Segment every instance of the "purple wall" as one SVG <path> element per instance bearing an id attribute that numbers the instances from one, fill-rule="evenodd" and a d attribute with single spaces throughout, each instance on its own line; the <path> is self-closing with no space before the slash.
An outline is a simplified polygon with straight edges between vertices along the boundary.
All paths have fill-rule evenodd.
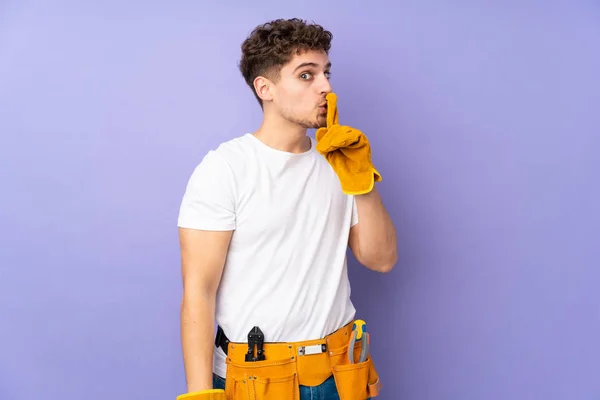
<path id="1" fill-rule="evenodd" d="M 3 0 L 0 9 L 0 400 L 28 400 L 90 399 L 172 399 L 185 388 L 179 338 L 180 265 L 175 218 L 188 176 L 205 152 L 222 141 L 255 129 L 261 112 L 237 71 L 240 43 L 254 25 L 272 18 L 298 16 L 322 23 L 334 32 L 333 85 L 339 95 L 340 120 L 365 131 L 373 143 L 373 157 L 384 178 L 379 187 L 398 229 L 400 260 L 394 273 L 380 276 L 350 262 L 354 299 L 361 316 L 368 320 L 373 337 L 373 353 L 385 384 L 382 400 L 600 399 L 600 188 L 600 7 L 593 1 L 485 2 L 405 1 L 393 6 L 379 2 L 309 1 L 283 6 L 281 1 L 219 2 L 209 7 L 196 2 L 52 2 Z"/>

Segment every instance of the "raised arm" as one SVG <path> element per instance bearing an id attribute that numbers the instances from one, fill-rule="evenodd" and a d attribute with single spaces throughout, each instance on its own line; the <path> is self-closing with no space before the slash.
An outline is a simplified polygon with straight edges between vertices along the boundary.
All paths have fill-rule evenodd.
<path id="1" fill-rule="evenodd" d="M 373 190 L 367 194 L 355 196 L 359 222 L 350 229 L 349 246 L 358 261 L 363 265 L 372 270 L 383 273 L 391 272 L 397 261 L 397 246 L 396 231 L 391 219 L 384 206 L 381 198 L 376 188 L 373 188 Z"/>
<path id="2" fill-rule="evenodd" d="M 183 293 L 181 305 L 181 333 L 182 347 L 188 392 L 192 392 L 213 389 L 212 374 L 214 343 L 214 323 L 216 295 L 233 231 L 210 231 L 179 228 L 179 236 L 181 252 L 183 287 Z"/>

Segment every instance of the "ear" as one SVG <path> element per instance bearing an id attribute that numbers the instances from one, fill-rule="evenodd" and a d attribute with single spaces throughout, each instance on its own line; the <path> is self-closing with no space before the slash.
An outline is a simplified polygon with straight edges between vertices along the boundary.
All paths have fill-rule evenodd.
<path id="1" fill-rule="evenodd" d="M 254 88 L 258 97 L 264 102 L 267 101 L 272 101 L 273 97 L 271 89 L 272 89 L 272 82 L 268 79 L 259 75 L 254 81 Z"/>

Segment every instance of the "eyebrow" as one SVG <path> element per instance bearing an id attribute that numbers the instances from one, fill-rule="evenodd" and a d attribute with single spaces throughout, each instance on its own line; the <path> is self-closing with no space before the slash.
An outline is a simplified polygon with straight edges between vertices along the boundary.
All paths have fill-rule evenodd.
<path id="1" fill-rule="evenodd" d="M 297 66 L 294 70 L 295 73 L 298 69 L 306 67 L 313 67 L 317 68 L 319 66 L 317 63 L 311 62 L 306 62 Z M 331 67 L 331 62 L 328 62 L 325 67 L 327 68 L 325 69 L 330 69 Z"/>

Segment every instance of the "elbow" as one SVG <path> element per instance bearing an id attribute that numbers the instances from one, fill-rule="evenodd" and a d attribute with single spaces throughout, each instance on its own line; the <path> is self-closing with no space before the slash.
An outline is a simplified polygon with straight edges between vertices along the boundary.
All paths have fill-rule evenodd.
<path id="1" fill-rule="evenodd" d="M 392 257 L 388 262 L 383 263 L 378 266 L 376 270 L 379 272 L 384 274 L 389 273 L 393 270 L 397 262 L 397 256 Z"/>
<path id="2" fill-rule="evenodd" d="M 377 272 L 379 272 L 385 274 L 389 273 L 393 270 L 396 263 L 397 262 L 391 262 L 393 263 L 383 264 L 378 268 Z"/>
<path id="3" fill-rule="evenodd" d="M 201 310 L 205 309 L 207 307 L 214 308 L 216 301 L 216 292 L 208 288 L 197 287 L 193 288 L 184 288 L 180 303 L 180 311 L 183 313 L 190 313 L 194 314 Z"/>
<path id="4" fill-rule="evenodd" d="M 395 249 L 388 254 L 383 255 L 379 255 L 375 257 L 368 258 L 364 260 L 361 260 L 361 264 L 365 265 L 368 268 L 376 272 L 383 273 L 387 273 L 391 272 L 394 268 L 398 260 L 397 252 Z"/>

